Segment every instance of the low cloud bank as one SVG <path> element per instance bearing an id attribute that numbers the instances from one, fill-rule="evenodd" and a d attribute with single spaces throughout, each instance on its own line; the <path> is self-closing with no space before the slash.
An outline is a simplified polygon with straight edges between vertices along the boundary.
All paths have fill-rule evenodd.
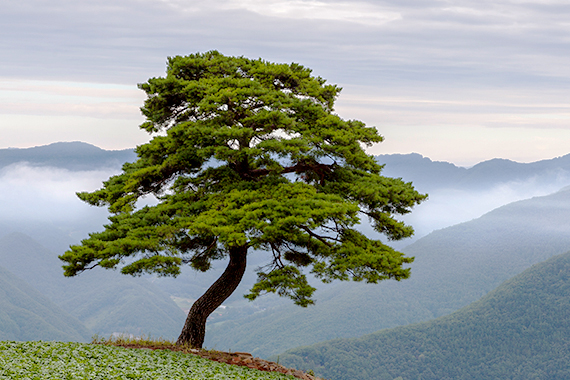
<path id="1" fill-rule="evenodd" d="M 413 209 L 411 213 L 399 219 L 414 227 L 415 235 L 411 238 L 396 242 L 389 242 L 390 245 L 401 248 L 426 235 L 433 231 L 478 218 L 487 213 L 506 204 L 529 198 L 548 195 L 556 192 L 565 187 L 570 185 L 570 177 L 566 173 L 562 173 L 551 182 L 542 182 L 537 177 L 524 181 L 517 181 L 502 183 L 486 190 L 475 191 L 452 188 L 443 188 L 431 191 L 428 200 Z M 365 220 L 363 229 L 370 234 L 375 234 Z"/>
<path id="2" fill-rule="evenodd" d="M 96 222 L 100 228 L 106 221 L 107 209 L 89 206 L 80 200 L 75 193 L 82 191 L 92 191 L 101 187 L 103 182 L 111 176 L 120 172 L 119 168 L 88 171 L 73 171 L 51 167 L 35 167 L 20 163 L 0 170 L 0 221 L 34 221 L 58 223 L 91 220 Z M 400 242 L 390 242 L 397 247 L 402 247 L 435 230 L 477 218 L 496 208 L 515 201 L 551 194 L 570 184 L 570 177 L 565 172 L 547 182 L 535 177 L 525 181 L 503 183 L 486 190 L 477 191 L 449 188 L 436 189 L 430 192 L 429 199 L 401 219 L 413 226 L 416 232 L 414 237 Z M 374 233 L 367 221 L 363 220 L 363 230 L 370 235 Z M 154 203 L 153 198 L 140 202 L 144 204 Z"/>
<path id="3" fill-rule="evenodd" d="M 102 186 L 102 182 L 119 171 L 111 169 L 88 171 L 71 171 L 64 169 L 49 167 L 35 167 L 22 163 L 11 165 L 0 170 L 0 218 L 4 220 L 24 221 L 26 220 L 55 222 L 60 221 L 70 221 L 87 217 L 98 217 L 105 218 L 106 210 L 102 208 L 92 207 L 81 201 L 74 193 L 82 191 L 92 191 Z"/>

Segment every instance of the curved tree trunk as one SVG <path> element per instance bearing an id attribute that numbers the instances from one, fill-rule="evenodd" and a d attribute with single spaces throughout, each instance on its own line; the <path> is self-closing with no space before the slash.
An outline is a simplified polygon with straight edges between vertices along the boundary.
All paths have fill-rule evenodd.
<path id="1" fill-rule="evenodd" d="M 234 291 L 241 281 L 246 268 L 247 246 L 233 247 L 229 250 L 230 261 L 224 272 L 216 281 L 193 305 L 189 312 L 184 326 L 181 333 L 176 342 L 177 345 L 189 344 L 195 348 L 202 348 L 204 340 L 206 321 L 209 315 L 225 301 Z"/>

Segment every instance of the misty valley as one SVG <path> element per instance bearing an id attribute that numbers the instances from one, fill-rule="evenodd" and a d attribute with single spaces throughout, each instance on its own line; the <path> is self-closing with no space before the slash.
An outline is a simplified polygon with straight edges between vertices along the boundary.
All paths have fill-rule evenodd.
<path id="1" fill-rule="evenodd" d="M 416 229 L 413 238 L 387 243 L 414 258 L 409 279 L 368 284 L 357 282 L 318 283 L 314 305 L 304 309 L 271 293 L 250 302 L 243 297 L 256 281 L 256 268 L 266 264 L 265 252 L 251 252 L 245 277 L 233 295 L 208 318 L 205 347 L 218 351 L 245 352 L 333 380 L 366 379 L 563 379 L 570 378 L 570 297 L 570 155 L 526 164 L 496 158 L 468 168 L 431 160 L 418 154 L 376 156 L 378 163 L 384 165 L 382 175 L 410 180 L 419 192 L 430 194 L 427 200 L 401 219 Z M 154 275 L 126 276 L 117 271 L 94 268 L 72 278 L 64 277 L 58 255 L 107 223 L 107 211 L 84 204 L 74 194 L 79 191 L 94 191 L 111 175 L 120 172 L 122 163 L 136 160 L 133 150 L 107 151 L 85 143 L 70 142 L 25 149 L 0 149 L 0 341 L 34 341 L 89 342 L 93 336 L 143 335 L 172 340 L 179 334 L 189 308 L 219 276 L 227 262 L 216 263 L 214 270 L 203 273 L 186 268 L 176 279 Z M 365 219 L 360 228 L 369 236 L 377 235 Z"/>

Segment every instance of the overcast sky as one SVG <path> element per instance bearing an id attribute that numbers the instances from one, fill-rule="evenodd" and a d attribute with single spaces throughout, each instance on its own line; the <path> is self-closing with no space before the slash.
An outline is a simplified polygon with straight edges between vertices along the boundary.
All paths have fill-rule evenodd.
<path id="1" fill-rule="evenodd" d="M 445 160 L 467 166 L 496 156 L 526 162 L 570 154 L 570 2 L 566 0 L 523 1 L 519 0 L 394 0 L 384 1 L 190 0 L 7 0 L 0 9 L 0 148 L 42 145 L 58 141 L 85 141 L 107 149 L 132 147 L 148 140 L 148 135 L 137 128 L 142 121 L 139 111 L 145 96 L 135 85 L 164 74 L 166 57 L 216 49 L 227 55 L 241 55 L 276 62 L 298 62 L 313 69 L 313 73 L 343 87 L 335 110 L 341 117 L 361 120 L 378 128 L 386 140 L 369 151 L 375 154 L 416 152 L 436 160 Z"/>

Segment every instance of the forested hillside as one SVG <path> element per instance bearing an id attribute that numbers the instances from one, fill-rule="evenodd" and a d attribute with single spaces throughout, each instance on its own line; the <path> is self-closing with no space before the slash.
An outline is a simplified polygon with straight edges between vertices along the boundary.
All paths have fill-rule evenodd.
<path id="1" fill-rule="evenodd" d="M 535 198 L 510 204 L 493 211 L 478 219 L 434 232 L 403 250 L 415 258 L 410 279 L 400 282 L 386 282 L 375 286 L 355 283 L 343 283 L 327 287 L 317 295 L 317 305 L 304 309 L 288 305 L 267 310 L 242 319 L 211 325 L 206 344 L 210 347 L 252 352 L 257 355 L 266 356 L 276 354 L 289 348 L 340 337 L 355 337 L 383 329 L 431 319 L 448 314 L 478 299 L 507 279 L 521 272 L 532 265 L 570 249 L 570 188 L 548 196 Z"/>
<path id="2" fill-rule="evenodd" d="M 477 379 L 481 380 L 510 379 L 514 380 L 541 379 L 570 379 L 570 350 L 570 264 L 570 252 L 535 265 L 506 282 L 480 300 L 450 315 L 428 322 L 385 330 L 356 339 L 340 339 L 291 350 L 278 356 L 281 363 L 303 369 L 313 369 L 317 374 L 335 380 L 392 380 L 396 378 L 406 380 L 446 380 Z"/>
<path id="3" fill-rule="evenodd" d="M 132 278 L 113 271 L 97 270 L 88 271 L 77 278 L 64 278 L 60 264 L 56 253 L 45 248 L 26 235 L 19 233 L 12 233 L 0 238 L 0 263 L 16 276 L 25 281 L 71 315 L 83 322 L 90 332 L 89 334 L 98 333 L 107 336 L 115 332 L 121 333 L 126 332 L 137 334 L 150 334 L 172 339 L 176 337 L 184 320 L 184 314 L 170 298 L 144 278 Z"/>
<path id="4" fill-rule="evenodd" d="M 0 340 L 47 340 L 70 341 L 88 341 L 92 335 L 81 322 L 64 311 L 52 302 L 45 296 L 22 280 L 18 278 L 4 268 L 0 266 Z"/>

